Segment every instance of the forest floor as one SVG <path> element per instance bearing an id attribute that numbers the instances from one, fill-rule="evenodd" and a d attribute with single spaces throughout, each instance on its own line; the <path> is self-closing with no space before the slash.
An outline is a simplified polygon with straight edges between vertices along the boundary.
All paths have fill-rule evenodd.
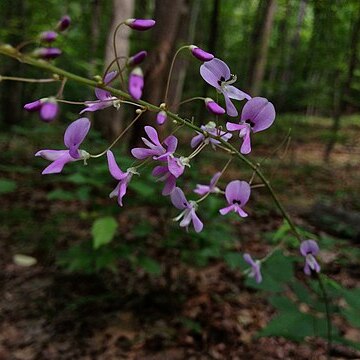
<path id="1" fill-rule="evenodd" d="M 0 148 L 0 179 L 9 181 L 1 193 L 0 226 L 0 278 L 2 293 L 0 301 L 0 360 L 140 359 L 149 360 L 206 359 L 326 359 L 326 340 L 310 337 L 300 343 L 280 337 L 256 337 L 257 333 L 271 320 L 277 310 L 267 301 L 268 293 L 247 287 L 241 272 L 230 268 L 222 259 L 210 257 L 202 267 L 182 262 L 177 248 L 157 246 L 162 234 L 153 232 L 145 235 L 146 247 L 161 266 L 161 274 L 154 276 L 124 260 L 118 262 L 114 271 L 72 271 L 57 260 L 58 255 L 90 234 L 91 219 L 109 205 L 108 197 L 98 188 L 80 200 L 65 197 L 77 185 L 66 183 L 59 193 L 55 177 L 45 179 L 38 175 L 45 161 L 32 159 L 36 150 L 46 146 L 47 139 L 34 131 L 17 129 L 14 134 L 2 134 Z M 360 183 L 359 179 L 360 151 L 359 141 L 360 127 L 352 118 L 346 122 L 341 133 L 341 143 L 336 146 L 329 164 L 324 165 L 322 158 L 330 122 L 326 120 L 296 123 L 292 132 L 292 140 L 288 149 L 281 148 L 278 155 L 267 160 L 264 166 L 280 196 L 299 225 L 314 233 L 331 237 L 346 244 L 345 250 L 324 251 L 321 258 L 324 273 L 349 288 L 359 286 L 360 272 L 358 258 L 351 257 L 348 249 L 360 249 L 359 235 L 348 231 L 345 220 L 339 215 L 345 225 L 322 223 L 321 214 L 313 212 L 319 202 L 351 214 L 360 214 Z M 271 250 L 272 244 L 264 239 L 263 234 L 270 234 L 278 229 L 283 221 L 270 204 L 270 198 L 262 191 L 254 196 L 260 210 L 240 224 L 231 220 L 236 236 L 241 242 L 235 241 L 234 249 L 262 256 Z M 122 236 L 120 241 L 132 242 L 139 233 L 134 230 L 141 219 L 145 219 L 159 232 L 158 210 L 148 202 L 144 206 L 133 205 L 129 211 L 121 209 L 117 216 Z M 287 132 L 286 127 L 291 118 L 282 128 L 281 134 L 273 132 L 259 140 L 258 151 L 263 157 L 272 152 L 270 144 L 279 144 Z M 332 353 L 332 359 L 360 359 L 360 352 L 337 344 Z M 339 322 L 338 326 L 344 338 L 360 343 L 360 330 Z M 20 253 L 30 255 L 38 260 L 35 265 L 25 267 L 14 263 L 13 256 Z M 229 179 L 250 174 L 232 167 L 226 175 Z M 214 170 L 208 161 L 203 170 L 209 174 Z M 296 274 L 299 279 L 304 277 L 299 263 Z M 347 261 L 341 265 L 336 261 L 338 257 L 346 257 Z M 99 190 L 104 198 L 99 199 Z"/>

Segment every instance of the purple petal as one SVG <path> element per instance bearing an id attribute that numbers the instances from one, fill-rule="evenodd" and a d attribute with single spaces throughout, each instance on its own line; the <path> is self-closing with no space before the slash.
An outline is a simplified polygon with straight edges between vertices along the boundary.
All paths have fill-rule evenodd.
<path id="1" fill-rule="evenodd" d="M 195 193 L 202 196 L 203 195 L 204 195 L 210 192 L 210 186 L 205 185 L 197 184 L 195 189 L 194 192 Z"/>
<path id="2" fill-rule="evenodd" d="M 218 181 L 222 174 L 221 172 L 217 172 L 212 178 L 210 182 L 210 187 L 213 189 L 216 185 Z"/>
<path id="3" fill-rule="evenodd" d="M 238 116 L 238 112 L 236 108 L 232 102 L 231 101 L 228 95 L 224 92 L 223 93 L 224 97 L 226 106 L 226 111 L 229 116 L 234 117 Z"/>
<path id="4" fill-rule="evenodd" d="M 194 136 L 191 141 L 191 147 L 193 148 L 199 145 L 205 138 L 206 137 L 202 134 L 197 134 L 199 135 Z"/>
<path id="5" fill-rule="evenodd" d="M 137 66 L 130 74 L 129 79 L 128 90 L 130 94 L 134 99 L 138 100 L 141 98 L 144 85 L 144 79 L 142 70 L 138 67 Z"/>
<path id="6" fill-rule="evenodd" d="M 66 15 L 62 17 L 57 25 L 57 30 L 61 32 L 65 30 L 70 26 L 71 20 L 69 16 L 67 15 Z"/>
<path id="7" fill-rule="evenodd" d="M 161 176 L 167 173 L 168 171 L 168 170 L 167 166 L 156 166 L 152 171 L 152 176 L 157 177 Z"/>
<path id="8" fill-rule="evenodd" d="M 175 176 L 177 178 L 181 176 L 183 174 L 185 166 L 184 168 L 184 166 L 179 159 L 175 157 L 169 156 L 168 159 L 168 166 L 169 172 Z"/>
<path id="9" fill-rule="evenodd" d="M 207 62 L 213 59 L 214 59 L 214 55 L 205 51 L 198 47 L 193 45 L 189 46 L 189 48 L 191 51 L 194 57 L 200 60 L 200 61 Z"/>
<path id="10" fill-rule="evenodd" d="M 109 198 L 117 197 L 119 192 L 120 186 L 121 183 L 119 181 L 118 183 L 114 189 L 109 195 Z"/>
<path id="11" fill-rule="evenodd" d="M 185 196 L 182 190 L 178 187 L 177 187 L 171 192 L 170 197 L 171 201 L 174 206 L 179 209 L 182 210 L 190 207 L 190 205 L 185 197 Z"/>
<path id="12" fill-rule="evenodd" d="M 227 122 L 226 125 L 227 130 L 230 131 L 239 131 L 243 129 L 243 128 L 247 126 L 248 125 L 242 124 L 238 124 L 230 122 Z"/>
<path id="13" fill-rule="evenodd" d="M 60 157 L 59 157 L 43 170 L 42 173 L 43 175 L 48 174 L 60 173 L 63 169 L 64 165 L 69 162 L 75 161 L 70 155 L 68 151 L 65 154 Z"/>
<path id="14" fill-rule="evenodd" d="M 153 27 L 156 23 L 154 20 L 150 19 L 127 19 L 125 22 L 126 25 L 135 30 L 142 31 L 148 30 L 149 29 Z"/>
<path id="15" fill-rule="evenodd" d="M 154 150 L 142 148 L 135 148 L 131 150 L 131 154 L 136 158 L 141 160 L 151 156 L 154 156 Z"/>
<path id="16" fill-rule="evenodd" d="M 200 68 L 200 73 L 204 80 L 211 85 L 219 89 L 220 87 L 219 81 L 224 81 L 228 80 L 231 76 L 230 70 L 226 63 L 221 60 L 217 58 L 215 58 L 210 61 L 204 63 Z"/>
<path id="17" fill-rule="evenodd" d="M 191 217 L 194 228 L 197 233 L 201 232 L 203 228 L 203 224 L 202 222 L 197 215 L 194 209 L 192 209 L 191 212 Z"/>
<path id="18" fill-rule="evenodd" d="M 228 98 L 239 100 L 247 99 L 247 100 L 251 99 L 251 96 L 240 90 L 234 86 L 230 85 L 226 85 L 224 92 L 230 97 Z"/>
<path id="19" fill-rule="evenodd" d="M 87 107 L 80 112 L 79 114 L 82 114 L 86 112 L 93 112 L 104 109 L 111 106 L 112 105 L 112 101 L 106 100 L 108 101 L 86 101 L 85 103 Z"/>
<path id="20" fill-rule="evenodd" d="M 170 175 L 166 178 L 165 185 L 162 191 L 162 195 L 167 196 L 171 194 L 175 188 L 176 186 L 176 179 L 172 174 L 168 174 Z"/>
<path id="21" fill-rule="evenodd" d="M 250 254 L 246 253 L 245 252 L 243 256 L 244 260 L 251 266 L 254 266 L 255 264 L 255 263 Z"/>
<path id="22" fill-rule="evenodd" d="M 130 66 L 134 66 L 139 64 L 143 62 L 143 61 L 146 57 L 147 56 L 147 52 L 143 50 L 137 53 L 128 59 L 127 65 Z"/>
<path id="23" fill-rule="evenodd" d="M 107 153 L 108 166 L 110 173 L 116 180 L 120 180 L 124 179 L 127 175 L 127 173 L 122 171 L 117 164 L 115 159 L 114 155 L 111 150 L 108 150 Z"/>
<path id="24" fill-rule="evenodd" d="M 64 155 L 69 153 L 69 151 L 67 150 L 39 150 L 35 155 L 35 156 L 39 156 L 47 160 L 54 161 L 58 159 Z"/>
<path id="25" fill-rule="evenodd" d="M 40 100 L 36 100 L 36 101 L 29 103 L 28 103 L 24 105 L 24 109 L 30 112 L 35 112 L 41 109 L 43 102 Z"/>
<path id="26" fill-rule="evenodd" d="M 243 138 L 243 142 L 241 148 L 240 147 L 240 152 L 243 154 L 247 154 L 251 152 L 251 143 L 250 132 L 250 128 L 245 134 Z"/>
<path id="27" fill-rule="evenodd" d="M 243 217 L 248 217 L 248 215 L 239 205 L 235 205 L 235 210 L 238 214 L 239 216 L 245 218 Z"/>
<path id="28" fill-rule="evenodd" d="M 123 206 L 122 200 L 125 194 L 126 194 L 128 182 L 123 180 L 123 181 L 120 182 L 119 190 L 118 195 L 118 204 L 121 206 Z"/>
<path id="29" fill-rule="evenodd" d="M 58 111 L 58 106 L 56 102 L 50 101 L 46 101 L 48 102 L 44 102 L 40 110 L 40 118 L 44 121 L 49 122 L 55 119 L 57 115 Z"/>
<path id="30" fill-rule="evenodd" d="M 161 111 L 157 114 L 156 119 L 157 124 L 162 125 L 164 124 L 167 119 L 167 115 L 165 111 Z"/>
<path id="31" fill-rule="evenodd" d="M 40 34 L 40 40 L 45 42 L 49 42 L 49 43 L 54 41 L 57 37 L 58 36 L 57 32 L 53 31 L 45 31 Z"/>
<path id="32" fill-rule="evenodd" d="M 251 188 L 250 190 L 250 185 L 245 181 L 234 180 L 229 183 L 226 187 L 225 194 L 227 200 L 229 204 L 240 202 L 239 206 L 244 206 L 248 201 L 250 196 Z"/>
<path id="33" fill-rule="evenodd" d="M 170 154 L 175 152 L 178 144 L 178 139 L 173 135 L 169 135 L 164 141 L 164 143 L 167 147 L 167 153 L 169 153 Z"/>
<path id="34" fill-rule="evenodd" d="M 81 143 L 82 143 L 90 129 L 90 123 L 89 119 L 85 118 L 80 118 L 69 125 L 65 132 L 64 137 L 64 141 L 65 145 L 69 148 L 69 152 L 72 157 L 76 159 L 79 158 L 78 149 Z"/>
<path id="35" fill-rule="evenodd" d="M 316 241 L 314 240 L 306 240 L 302 242 L 300 246 L 300 251 L 302 255 L 302 256 L 306 256 L 307 254 L 311 254 L 314 256 L 316 256 L 317 255 L 319 251 L 319 247 Z"/>
<path id="36" fill-rule="evenodd" d="M 40 48 L 35 50 L 33 54 L 34 54 L 34 56 L 47 60 L 55 59 L 55 58 L 59 57 L 62 53 L 62 51 L 58 48 L 52 48 L 49 47 L 45 48 Z"/>
<path id="37" fill-rule="evenodd" d="M 213 100 L 210 98 L 206 98 L 205 101 L 206 107 L 208 110 L 210 112 L 216 115 L 221 115 L 225 114 L 225 109 L 224 109 Z"/>
<path id="38" fill-rule="evenodd" d="M 235 205 L 230 205 L 226 207 L 219 210 L 219 211 L 221 215 L 225 215 L 229 213 L 230 212 L 235 210 Z"/>

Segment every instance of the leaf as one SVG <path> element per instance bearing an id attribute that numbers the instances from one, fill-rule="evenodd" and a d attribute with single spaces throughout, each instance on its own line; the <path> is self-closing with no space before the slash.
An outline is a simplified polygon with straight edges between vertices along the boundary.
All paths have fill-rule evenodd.
<path id="1" fill-rule="evenodd" d="M 116 220 L 112 217 L 103 217 L 96 220 L 93 224 L 92 228 L 93 244 L 93 248 L 96 249 L 111 242 L 115 236 L 116 230 L 118 225 Z"/>
<path id="2" fill-rule="evenodd" d="M 246 267 L 246 263 L 243 258 L 243 255 L 238 252 L 229 252 L 224 255 L 224 259 L 227 264 L 231 269 L 240 268 L 244 268 Z"/>
<path id="3" fill-rule="evenodd" d="M 270 303 L 277 309 L 280 311 L 285 312 L 291 312 L 295 313 L 299 311 L 298 306 L 285 296 L 279 296 L 281 295 L 277 296 L 274 296 L 269 299 Z"/>
<path id="4" fill-rule="evenodd" d="M 75 198 L 74 194 L 68 191 L 61 189 L 55 189 L 47 194 L 47 199 L 50 200 L 55 200 L 70 201 L 75 200 Z"/>
<path id="5" fill-rule="evenodd" d="M 0 194 L 4 194 L 12 192 L 16 190 L 17 186 L 15 181 L 6 179 L 0 179 Z"/>
<path id="6" fill-rule="evenodd" d="M 161 266 L 158 262 L 151 258 L 149 257 L 143 256 L 138 258 L 138 265 L 144 269 L 147 272 L 154 275 L 160 275 L 161 271 Z"/>

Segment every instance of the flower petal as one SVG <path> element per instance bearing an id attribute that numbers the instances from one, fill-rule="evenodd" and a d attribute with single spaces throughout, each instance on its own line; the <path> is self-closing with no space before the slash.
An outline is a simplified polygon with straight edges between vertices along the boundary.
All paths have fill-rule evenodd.
<path id="1" fill-rule="evenodd" d="M 250 190 L 250 185 L 245 181 L 234 180 L 229 183 L 226 188 L 225 193 L 226 198 L 229 204 L 233 204 L 234 201 L 239 202 L 241 203 L 238 205 L 244 206 L 248 201 L 250 196 L 251 188 Z"/>
<path id="2" fill-rule="evenodd" d="M 54 161 L 42 171 L 42 172 L 43 175 L 47 174 L 51 174 L 60 173 L 63 169 L 64 165 L 69 162 L 76 161 L 70 155 L 68 151 L 67 153 L 58 158 Z"/>
<path id="3" fill-rule="evenodd" d="M 187 200 L 182 190 L 178 187 L 176 187 L 172 192 L 170 195 L 171 201 L 173 205 L 177 208 L 182 210 L 190 207 L 190 205 Z"/>
<path id="4" fill-rule="evenodd" d="M 108 150 L 106 154 L 107 154 L 108 166 L 110 173 L 116 180 L 120 180 L 124 179 L 127 175 L 127 173 L 122 171 L 117 164 L 115 159 L 114 155 L 111 150 Z"/>
<path id="5" fill-rule="evenodd" d="M 319 247 L 316 241 L 309 239 L 311 240 L 306 240 L 301 243 L 300 248 L 300 252 L 302 256 L 306 256 L 307 254 L 311 254 L 314 256 L 316 256 L 317 255 L 319 251 Z"/>
<path id="6" fill-rule="evenodd" d="M 192 209 L 191 212 L 190 211 L 192 221 L 195 231 L 196 232 L 198 233 L 202 231 L 203 227 L 203 223 L 202 222 L 199 218 L 194 209 Z"/>
<path id="7" fill-rule="evenodd" d="M 238 112 L 236 108 L 232 102 L 231 101 L 229 97 L 226 93 L 223 93 L 225 101 L 226 107 L 226 111 L 229 116 L 234 117 L 238 116 Z"/>
<path id="8" fill-rule="evenodd" d="M 251 96 L 244 92 L 234 86 L 230 85 L 226 85 L 224 89 L 224 93 L 226 93 L 231 99 L 242 100 L 247 99 L 247 100 L 251 99 Z"/>
<path id="9" fill-rule="evenodd" d="M 218 89 L 220 89 L 219 81 L 224 81 L 228 80 L 231 76 L 230 70 L 226 63 L 221 60 L 217 58 L 216 58 L 204 63 L 200 68 L 200 73 L 204 80 L 211 85 Z"/>
<path id="10" fill-rule="evenodd" d="M 69 152 L 72 157 L 76 159 L 80 157 L 78 153 L 78 148 L 85 138 L 90 128 L 90 123 L 89 119 L 85 118 L 80 118 L 69 125 L 65 132 L 64 137 L 64 141 L 65 145 L 69 148 Z"/>

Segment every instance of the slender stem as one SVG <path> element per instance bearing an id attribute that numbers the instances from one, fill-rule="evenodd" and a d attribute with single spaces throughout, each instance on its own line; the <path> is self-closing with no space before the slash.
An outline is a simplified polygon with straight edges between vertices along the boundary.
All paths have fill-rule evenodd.
<path id="1" fill-rule="evenodd" d="M 49 83 L 59 81 L 59 79 L 50 78 L 48 79 L 36 79 L 28 78 L 16 77 L 4 76 L 0 75 L 0 82 L 4 80 L 17 81 L 21 82 L 36 83 Z"/>
<path id="2" fill-rule="evenodd" d="M 111 61 L 109 65 L 107 67 L 104 72 L 104 76 L 102 77 L 105 77 L 108 72 L 113 64 L 119 60 L 125 59 L 129 59 L 128 58 L 127 56 L 119 56 L 117 57 Z M 124 70 L 122 69 L 119 71 L 121 72 Z M 119 64 L 118 65 L 119 67 Z"/>
<path id="3" fill-rule="evenodd" d="M 200 100 L 204 101 L 206 99 L 203 97 L 191 97 L 193 98 L 186 99 L 178 103 L 177 105 L 181 105 L 195 100 Z"/>
<path id="4" fill-rule="evenodd" d="M 172 61 L 169 72 L 167 80 L 167 82 L 165 94 L 164 103 L 167 104 L 168 94 L 171 78 L 174 65 L 176 59 L 179 53 L 183 50 L 189 47 L 188 45 L 184 46 L 183 46 L 178 49 L 173 58 Z"/>
<path id="5" fill-rule="evenodd" d="M 113 36 L 113 48 L 115 57 L 115 61 L 116 61 L 122 85 L 124 88 L 125 81 L 124 83 L 124 78 L 123 78 L 120 66 L 118 59 L 119 57 L 117 51 L 116 40 L 116 36 L 119 29 L 124 23 L 123 21 L 116 26 Z"/>
<path id="6" fill-rule="evenodd" d="M 56 98 L 58 98 L 62 97 L 62 96 L 66 82 L 67 82 L 67 78 L 65 76 L 62 80 L 60 87 L 56 96 Z"/>

